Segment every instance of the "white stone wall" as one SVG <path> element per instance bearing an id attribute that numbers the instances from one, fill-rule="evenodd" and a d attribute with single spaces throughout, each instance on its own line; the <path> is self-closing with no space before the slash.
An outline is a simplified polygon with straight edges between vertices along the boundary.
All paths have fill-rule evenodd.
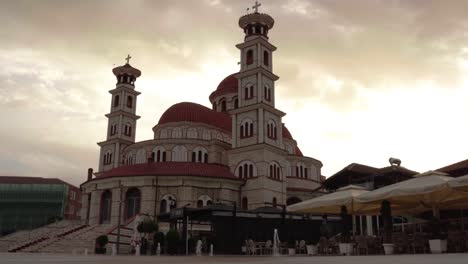
<path id="1" fill-rule="evenodd" d="M 83 189 L 84 194 L 91 194 L 91 206 L 89 224 L 99 224 L 101 194 L 106 190 L 110 190 L 112 194 L 111 225 L 116 225 L 118 221 L 118 215 L 121 185 L 123 194 L 121 199 L 125 200 L 125 192 L 131 188 L 138 188 L 141 194 L 140 206 L 140 213 L 152 215 L 160 213 L 160 202 L 163 197 L 167 195 L 172 195 L 177 200 L 177 207 L 182 207 L 188 204 L 192 207 L 196 207 L 198 199 L 202 196 L 206 196 L 212 199 L 212 201 L 222 200 L 226 200 L 239 203 L 239 192 L 242 181 L 217 178 L 210 178 L 186 176 L 135 176 L 133 177 L 105 178 L 92 181 L 84 184 Z M 123 224 L 124 210 L 125 206 L 122 204 L 121 215 Z M 82 212 L 82 219 L 85 220 L 86 214 Z"/>

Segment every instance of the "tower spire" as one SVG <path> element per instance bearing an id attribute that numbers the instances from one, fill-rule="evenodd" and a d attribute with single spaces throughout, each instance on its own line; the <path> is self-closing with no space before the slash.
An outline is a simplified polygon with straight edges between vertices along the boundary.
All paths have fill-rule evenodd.
<path id="1" fill-rule="evenodd" d="M 262 4 L 257 2 L 259 1 L 255 1 L 255 5 L 251 7 L 255 10 L 255 13 L 258 13 L 258 7 L 262 6 L 260 5 Z"/>
<path id="2" fill-rule="evenodd" d="M 129 64 L 129 62 L 132 57 L 128 54 L 128 56 L 124 59 L 126 60 L 126 64 Z"/>

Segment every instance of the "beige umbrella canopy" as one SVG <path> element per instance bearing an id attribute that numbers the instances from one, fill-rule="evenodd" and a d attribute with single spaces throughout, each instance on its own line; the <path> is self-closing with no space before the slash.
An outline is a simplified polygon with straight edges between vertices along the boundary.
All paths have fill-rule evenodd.
<path id="1" fill-rule="evenodd" d="M 416 175 L 411 179 L 387 186 L 362 195 L 356 198 L 356 201 L 365 204 L 379 204 L 385 200 L 389 201 L 393 207 L 402 211 L 406 208 L 415 213 L 419 212 L 422 210 L 432 209 L 435 216 L 439 216 L 439 209 L 441 205 L 453 199 L 457 199 L 459 195 L 458 192 L 454 192 L 452 188 L 447 183 L 454 178 L 448 176 L 448 174 L 436 171 L 429 171 L 424 173 Z"/>
<path id="2" fill-rule="evenodd" d="M 335 192 L 331 193 L 298 203 L 288 206 L 287 210 L 291 212 L 308 213 L 339 214 L 341 210 L 341 206 L 345 205 L 347 207 L 348 213 L 352 214 L 355 213 L 355 208 L 360 207 L 355 204 L 355 197 L 369 192 L 368 190 L 362 187 L 353 185 L 349 185 L 339 189 Z"/>
<path id="3" fill-rule="evenodd" d="M 455 178 L 453 179 L 448 182 L 449 186 L 456 190 L 458 190 L 468 192 L 468 175 L 466 175 L 461 177 Z"/>

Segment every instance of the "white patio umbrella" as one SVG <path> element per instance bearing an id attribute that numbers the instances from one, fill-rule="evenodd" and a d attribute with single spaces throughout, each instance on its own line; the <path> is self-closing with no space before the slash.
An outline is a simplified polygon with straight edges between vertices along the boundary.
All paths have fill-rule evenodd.
<path id="1" fill-rule="evenodd" d="M 339 189 L 335 192 L 324 195 L 308 200 L 288 206 L 287 210 L 291 212 L 308 213 L 339 214 L 341 210 L 341 206 L 345 205 L 349 214 L 355 213 L 355 209 L 359 207 L 355 203 L 355 198 L 360 195 L 369 192 L 368 190 L 362 187 L 354 185 L 349 185 Z"/>
<path id="2" fill-rule="evenodd" d="M 379 204 L 383 201 L 386 200 L 390 202 L 393 208 L 398 209 L 395 211 L 406 209 L 407 212 L 419 212 L 423 209 L 432 209 L 434 216 L 439 216 L 439 210 L 441 205 L 445 202 L 458 198 L 458 192 L 454 192 L 447 183 L 454 178 L 447 175 L 449 174 L 436 171 L 429 171 L 424 173 L 416 175 L 411 179 L 387 186 L 362 195 L 356 198 L 357 202 L 365 204 Z"/>
<path id="3" fill-rule="evenodd" d="M 468 175 L 464 175 L 466 176 L 463 176 L 456 178 L 453 179 L 448 182 L 449 186 L 457 190 L 468 192 Z"/>

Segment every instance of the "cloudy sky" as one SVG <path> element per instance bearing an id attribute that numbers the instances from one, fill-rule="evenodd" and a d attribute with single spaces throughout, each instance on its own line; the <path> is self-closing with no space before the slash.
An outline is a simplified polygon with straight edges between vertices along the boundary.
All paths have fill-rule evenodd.
<path id="1" fill-rule="evenodd" d="M 116 65 L 121 65 L 129 52 L 132 56 L 132 65 L 142 70 L 142 76 L 136 84 L 140 94 L 137 113 L 142 116 L 138 123 L 137 140 L 152 139 L 152 128 L 170 105 L 183 101 L 192 101 L 209 106 L 208 96 L 224 77 L 238 70 L 239 53 L 234 45 L 243 41 L 243 33 L 236 23 L 253 1 L 211 0 L 146 1 L 142 0 L 82 1 L 27 1 L 17 0 L 0 2 L 0 134 L 0 175 L 22 175 L 58 177 L 78 185 L 85 180 L 87 167 L 97 168 L 98 152 L 97 142 L 106 138 L 106 114 L 110 106 L 110 91 L 116 84 L 111 69 Z M 284 120 L 305 154 L 323 161 L 323 174 L 328 177 L 352 162 L 379 167 L 388 165 L 388 157 L 399 157 L 405 167 L 420 171 L 435 169 L 468 158 L 468 15 L 468 1 L 462 0 L 309 0 L 264 1 L 260 10 L 273 16 L 276 21 L 269 40 L 279 48 L 274 55 L 274 72 L 281 77 L 277 84 L 277 107 L 288 113 Z"/>

